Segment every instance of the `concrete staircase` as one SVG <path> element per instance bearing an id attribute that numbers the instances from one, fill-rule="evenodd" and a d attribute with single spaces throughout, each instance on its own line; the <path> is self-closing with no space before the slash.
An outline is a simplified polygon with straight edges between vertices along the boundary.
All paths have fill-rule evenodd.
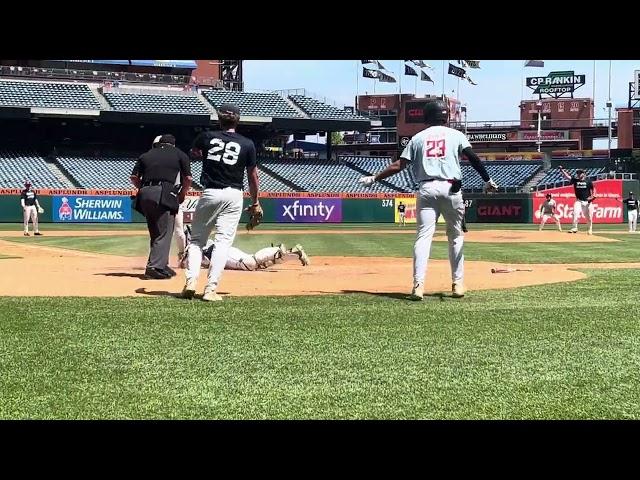
<path id="1" fill-rule="evenodd" d="M 104 96 L 98 91 L 99 85 L 97 84 L 88 84 L 89 88 L 92 90 L 94 95 L 100 104 L 101 108 L 101 111 L 111 111 L 112 109 L 110 105 Z"/>
<path id="2" fill-rule="evenodd" d="M 281 98 L 282 98 L 295 110 L 301 115 L 305 118 L 312 118 L 304 111 L 294 102 L 287 96 L 280 94 Z"/>
<path id="3" fill-rule="evenodd" d="M 69 178 L 65 174 L 59 167 L 57 164 L 47 159 L 45 159 L 47 167 L 56 178 L 62 182 L 66 188 L 72 189 L 77 188 L 82 188 L 76 184 Z"/>
<path id="4" fill-rule="evenodd" d="M 531 191 L 531 187 L 533 187 L 538 184 L 538 183 L 546 174 L 546 170 L 543 168 L 534 175 L 528 182 L 523 185 L 522 190 L 522 191 L 526 192 L 530 192 Z"/>

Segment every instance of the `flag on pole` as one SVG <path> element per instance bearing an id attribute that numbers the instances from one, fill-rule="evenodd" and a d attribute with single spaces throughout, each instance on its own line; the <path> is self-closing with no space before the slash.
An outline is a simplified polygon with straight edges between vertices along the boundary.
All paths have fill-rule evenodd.
<path id="1" fill-rule="evenodd" d="M 465 77 L 469 83 L 473 85 L 478 85 L 467 75 L 465 75 Z"/>
<path id="2" fill-rule="evenodd" d="M 462 68 L 454 66 L 453 64 L 449 63 L 448 71 L 448 75 L 449 74 L 456 76 L 460 78 L 465 78 L 466 71 Z"/>
<path id="3" fill-rule="evenodd" d="M 417 66 L 421 68 L 427 68 L 433 70 L 433 67 L 432 67 L 421 60 L 405 60 L 405 62 L 410 62 Z"/>
<path id="4" fill-rule="evenodd" d="M 363 77 L 377 79 L 378 77 L 378 73 L 380 73 L 376 70 L 368 69 L 365 67 L 363 67 Z"/>
<path id="5" fill-rule="evenodd" d="M 381 71 L 377 72 L 378 77 L 377 77 L 380 82 L 387 83 L 397 83 L 397 80 L 391 75 Z"/>
<path id="6" fill-rule="evenodd" d="M 379 70 L 386 70 L 386 69 L 381 63 L 381 62 L 377 61 L 377 60 L 373 62 L 377 64 Z"/>
<path id="7" fill-rule="evenodd" d="M 475 69 L 479 69 L 480 67 L 480 61 L 478 60 L 465 60 L 469 68 Z"/>
<path id="8" fill-rule="evenodd" d="M 361 63 L 364 64 L 372 64 L 376 62 L 373 60 L 361 60 Z"/>
<path id="9" fill-rule="evenodd" d="M 462 66 L 464 68 L 468 67 L 467 66 L 466 61 L 464 60 L 457 60 L 458 64 Z"/>
<path id="10" fill-rule="evenodd" d="M 433 83 L 434 83 L 432 79 L 423 71 L 421 71 L 421 81 L 427 81 Z"/>
<path id="11" fill-rule="evenodd" d="M 405 69 L 404 74 L 407 75 L 411 76 L 415 76 L 417 77 L 418 75 L 414 68 L 409 65 L 406 65 L 405 63 Z"/>
<path id="12" fill-rule="evenodd" d="M 526 60 L 524 66 L 527 67 L 544 67 L 544 61 L 542 60 Z"/>

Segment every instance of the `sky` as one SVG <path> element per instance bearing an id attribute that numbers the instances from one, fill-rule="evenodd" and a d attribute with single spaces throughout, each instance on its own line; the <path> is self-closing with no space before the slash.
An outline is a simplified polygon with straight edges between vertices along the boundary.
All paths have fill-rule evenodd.
<path id="1" fill-rule="evenodd" d="M 524 60 L 480 60 L 480 69 L 467 69 L 467 73 L 478 86 L 473 86 L 466 81 L 445 73 L 444 78 L 444 89 L 447 96 L 459 98 L 467 107 L 469 121 L 519 120 L 519 103 L 521 99 L 533 99 L 532 90 L 525 87 L 523 77 L 546 76 L 549 72 L 573 70 L 577 74 L 586 74 L 586 84 L 574 92 L 576 98 L 592 98 L 594 60 L 546 60 L 544 68 L 532 67 L 523 68 Z M 324 97 L 337 106 L 353 106 L 356 94 L 369 94 L 376 93 L 399 93 L 400 83 L 383 83 L 362 77 L 362 66 L 359 60 L 314 60 L 282 61 L 248 60 L 243 62 L 245 90 L 271 90 L 304 89 L 317 98 Z M 611 96 L 614 107 L 626 107 L 628 100 L 628 83 L 632 81 L 634 70 L 640 69 L 640 61 L 613 60 L 611 64 Z M 609 60 L 596 60 L 596 70 L 595 117 L 605 119 L 609 116 L 606 107 L 609 85 Z M 441 94 L 443 89 L 443 60 L 423 60 L 434 69 L 425 70 L 435 83 L 417 81 L 417 95 Z M 378 60 L 399 79 L 404 70 L 403 60 Z M 402 93 L 416 93 L 415 77 L 402 75 L 401 79 Z M 444 61 L 444 69 L 448 67 L 448 61 Z"/>

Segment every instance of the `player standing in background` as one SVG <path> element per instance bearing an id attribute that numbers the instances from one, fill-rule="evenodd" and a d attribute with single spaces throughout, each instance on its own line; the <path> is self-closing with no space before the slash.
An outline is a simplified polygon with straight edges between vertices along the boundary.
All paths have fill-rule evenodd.
<path id="1" fill-rule="evenodd" d="M 555 200 L 553 200 L 551 194 L 546 194 L 546 200 L 542 204 L 540 209 L 541 221 L 539 231 L 542 231 L 546 222 L 549 217 L 552 217 L 555 221 L 561 233 L 562 229 L 559 216 L 557 212 L 557 206 Z"/>
<path id="2" fill-rule="evenodd" d="M 574 205 L 573 216 L 573 225 L 569 233 L 577 233 L 580 210 L 586 218 L 588 225 L 588 235 L 592 235 L 593 218 L 592 217 L 592 201 L 595 199 L 596 191 L 592 181 L 586 178 L 586 172 L 580 169 L 576 170 L 576 177 L 573 177 L 563 166 L 559 166 L 560 171 L 565 178 L 570 181 L 574 187 L 574 191 L 576 198 Z"/>
<path id="3" fill-rule="evenodd" d="M 405 226 L 405 214 L 406 204 L 405 206 L 401 200 L 398 205 L 397 209 L 399 217 L 399 226 Z"/>
<path id="4" fill-rule="evenodd" d="M 38 213 L 43 211 L 39 203 L 36 192 L 31 188 L 32 184 L 27 180 L 24 185 L 25 188 L 21 192 L 21 205 L 23 210 L 24 230 L 24 236 L 29 236 L 28 226 L 30 218 L 33 225 L 34 231 L 34 235 L 40 236 L 38 220 Z"/>
<path id="5" fill-rule="evenodd" d="M 620 202 L 627 206 L 627 213 L 629 228 L 630 233 L 637 231 L 637 226 L 638 210 L 640 207 L 640 203 L 635 197 L 634 192 L 630 191 L 628 197 Z"/>
<path id="6" fill-rule="evenodd" d="M 460 157 L 464 154 L 485 182 L 485 190 L 497 190 L 497 185 L 489 176 L 484 166 L 472 148 L 467 138 L 462 132 L 445 126 L 449 117 L 449 107 L 441 98 L 427 102 L 424 108 L 424 122 L 428 127 L 412 137 L 398 160 L 376 175 L 361 178 L 360 182 L 367 186 L 400 172 L 410 163 L 418 186 L 416 197 L 417 238 L 414 245 L 413 282 L 412 299 L 422 300 L 424 292 L 424 284 L 433 235 L 435 231 L 437 219 L 441 213 L 445 219 L 449 246 L 449 257 L 452 274 L 452 295 L 457 298 L 463 297 L 465 291 L 463 283 L 464 267 L 462 223 L 465 211 L 461 190 L 462 186 L 462 174 L 460 166 Z"/>
<path id="7" fill-rule="evenodd" d="M 201 266 L 202 250 L 215 226 L 215 233 L 207 284 L 202 299 L 206 301 L 219 301 L 223 299 L 216 292 L 228 255 L 228 251 L 234 240 L 242 212 L 244 171 L 247 171 L 249 187 L 252 203 L 250 209 L 261 210 L 258 198 L 259 184 L 256 161 L 256 149 L 253 141 L 235 132 L 240 119 L 240 110 L 235 104 L 223 104 L 217 109 L 221 130 L 213 132 L 202 132 L 195 138 L 192 149 L 192 156 L 203 156 L 201 182 L 204 190 L 195 209 L 192 225 L 192 240 L 188 248 L 188 258 L 186 274 L 186 281 L 182 294 L 184 298 L 190 299 L 194 297 Z"/>

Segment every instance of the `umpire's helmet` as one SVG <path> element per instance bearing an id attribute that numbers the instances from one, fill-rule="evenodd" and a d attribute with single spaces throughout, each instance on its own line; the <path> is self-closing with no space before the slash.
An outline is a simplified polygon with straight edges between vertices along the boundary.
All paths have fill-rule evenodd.
<path id="1" fill-rule="evenodd" d="M 443 125 L 448 122 L 449 114 L 449 108 L 447 104 L 444 100 L 440 99 L 435 99 L 427 102 L 424 107 L 424 123 L 431 125 Z"/>

